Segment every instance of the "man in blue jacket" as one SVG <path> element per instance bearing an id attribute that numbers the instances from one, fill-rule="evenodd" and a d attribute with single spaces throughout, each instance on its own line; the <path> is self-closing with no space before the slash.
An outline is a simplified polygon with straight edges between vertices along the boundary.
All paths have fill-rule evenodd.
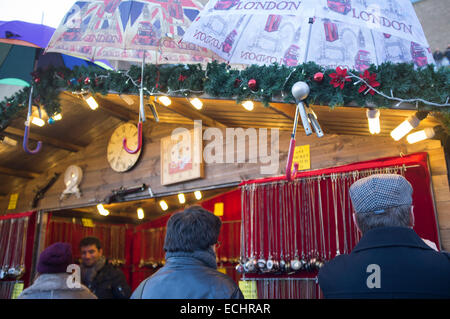
<path id="1" fill-rule="evenodd" d="M 228 276 L 217 270 L 214 247 L 217 243 L 222 222 L 217 216 L 199 206 L 193 206 L 181 212 L 172 215 L 168 221 L 164 246 L 166 262 L 164 266 L 151 276 L 143 281 L 132 294 L 131 299 L 243 299 L 243 296 L 237 284 Z"/>
<path id="2" fill-rule="evenodd" d="M 325 298 L 450 298 L 450 257 L 448 253 L 438 252 L 417 235 L 413 229 L 414 223 L 412 200 L 412 188 L 409 182 L 402 176 L 393 174 L 376 174 L 357 181 L 351 186 L 349 192 L 355 212 L 353 216 L 354 222 L 363 236 L 350 254 L 338 256 L 326 264 L 320 271 L 318 277 L 320 286 Z"/>

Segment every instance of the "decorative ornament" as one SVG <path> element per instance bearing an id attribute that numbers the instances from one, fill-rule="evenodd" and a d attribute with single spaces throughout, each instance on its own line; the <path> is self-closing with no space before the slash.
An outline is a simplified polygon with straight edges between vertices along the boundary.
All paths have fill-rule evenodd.
<path id="1" fill-rule="evenodd" d="M 248 82 L 248 87 L 253 91 L 257 91 L 258 89 L 258 85 L 256 80 L 254 79 L 250 79 Z"/>
<path id="2" fill-rule="evenodd" d="M 314 81 L 318 82 L 322 82 L 323 80 L 324 74 L 322 72 L 318 72 L 316 73 L 315 73 L 314 77 Z"/>
<path id="3" fill-rule="evenodd" d="M 237 88 L 241 85 L 242 81 L 241 79 L 237 78 L 236 78 L 234 82 L 234 87 Z"/>
<path id="4" fill-rule="evenodd" d="M 370 74 L 371 73 L 367 70 L 365 70 L 363 74 L 360 74 L 361 79 L 365 80 L 370 86 L 374 88 L 380 86 L 380 83 L 376 81 L 377 74 L 376 73 Z M 365 83 L 361 85 L 358 91 L 359 93 L 363 93 L 361 92 L 366 91 L 365 94 L 370 93 L 368 94 L 374 95 L 375 91 L 370 88 L 369 88 Z"/>
<path id="5" fill-rule="evenodd" d="M 53 118 L 49 118 L 48 121 L 48 122 L 50 125 L 55 123 L 55 120 Z"/>
<path id="6" fill-rule="evenodd" d="M 89 77 L 86 77 L 84 80 L 84 84 L 86 85 L 90 84 L 91 81 Z"/>
<path id="7" fill-rule="evenodd" d="M 77 79 L 76 78 L 72 78 L 72 80 L 71 78 L 69 82 L 68 80 L 70 86 L 70 83 L 72 85 L 76 85 L 77 83 Z"/>
<path id="8" fill-rule="evenodd" d="M 347 76 L 347 69 L 342 69 L 339 67 L 336 68 L 336 73 L 332 73 L 329 75 L 332 79 L 330 82 L 330 84 L 334 86 L 335 88 L 340 87 L 341 90 L 343 90 L 345 83 L 346 82 L 351 81 L 350 77 Z"/>
<path id="9" fill-rule="evenodd" d="M 181 73 L 178 79 L 179 82 L 184 82 L 187 78 L 187 76 L 183 76 Z"/>

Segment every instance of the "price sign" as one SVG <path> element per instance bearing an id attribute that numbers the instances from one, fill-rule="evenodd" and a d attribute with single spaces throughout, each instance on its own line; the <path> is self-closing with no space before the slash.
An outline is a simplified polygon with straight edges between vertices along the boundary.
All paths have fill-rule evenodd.
<path id="1" fill-rule="evenodd" d="M 8 210 L 12 210 L 16 209 L 18 198 L 18 193 L 13 193 L 15 194 L 11 194 L 8 207 Z"/>
<path id="2" fill-rule="evenodd" d="M 239 287 L 243 294 L 245 299 L 258 299 L 257 292 L 257 282 L 253 280 L 254 281 L 250 280 L 251 281 L 239 281 Z"/>
<path id="3" fill-rule="evenodd" d="M 296 146 L 294 151 L 292 167 L 291 170 L 293 171 L 294 167 L 294 163 L 298 163 L 299 164 L 298 171 L 309 169 L 311 168 L 310 159 L 310 145 L 299 145 L 301 146 Z"/>

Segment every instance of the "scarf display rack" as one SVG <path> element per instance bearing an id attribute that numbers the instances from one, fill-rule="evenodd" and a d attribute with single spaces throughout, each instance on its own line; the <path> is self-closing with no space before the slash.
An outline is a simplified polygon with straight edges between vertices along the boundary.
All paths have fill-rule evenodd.
<path id="1" fill-rule="evenodd" d="M 353 209 L 348 188 L 358 179 L 375 174 L 401 174 L 413 185 L 413 200 L 415 220 L 415 230 L 421 237 L 434 241 L 439 248 L 439 238 L 426 153 L 418 153 L 403 157 L 382 159 L 298 174 L 296 179 L 290 182 L 282 178 L 272 178 L 245 182 L 241 184 L 241 214 L 242 222 L 240 236 L 240 261 L 236 269 L 243 274 L 243 280 L 258 280 L 258 296 L 273 298 L 303 298 L 301 287 L 293 287 L 294 279 L 315 279 L 320 269 L 324 264 L 338 255 L 351 253 L 361 236 L 353 222 Z M 321 297 L 320 291 L 308 296 Z"/>
<path id="2" fill-rule="evenodd" d="M 316 278 L 245 278 L 244 281 L 256 281 L 257 295 L 259 299 L 320 299 L 323 297 Z"/>

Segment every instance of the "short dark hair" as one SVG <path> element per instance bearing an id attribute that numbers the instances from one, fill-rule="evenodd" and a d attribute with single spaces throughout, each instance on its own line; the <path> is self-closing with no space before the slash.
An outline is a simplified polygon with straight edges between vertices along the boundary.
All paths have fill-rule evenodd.
<path id="1" fill-rule="evenodd" d="M 411 223 L 411 205 L 400 205 L 402 206 L 393 207 L 385 209 L 385 212 L 381 214 L 375 214 L 374 212 L 360 213 L 356 213 L 356 221 L 360 230 L 363 234 L 367 231 L 375 228 L 382 227 L 409 227 Z"/>
<path id="2" fill-rule="evenodd" d="M 100 240 L 96 237 L 84 237 L 80 242 L 79 246 L 80 250 L 81 248 L 87 246 L 94 245 L 98 248 L 96 249 L 102 249 Z"/>
<path id="3" fill-rule="evenodd" d="M 191 206 L 182 212 L 176 213 L 170 217 L 167 223 L 167 229 L 165 238 L 164 249 L 167 252 L 172 252 L 181 251 L 192 252 L 198 250 L 205 250 L 217 243 L 222 223 L 220 219 L 209 211 L 199 206 Z"/>

